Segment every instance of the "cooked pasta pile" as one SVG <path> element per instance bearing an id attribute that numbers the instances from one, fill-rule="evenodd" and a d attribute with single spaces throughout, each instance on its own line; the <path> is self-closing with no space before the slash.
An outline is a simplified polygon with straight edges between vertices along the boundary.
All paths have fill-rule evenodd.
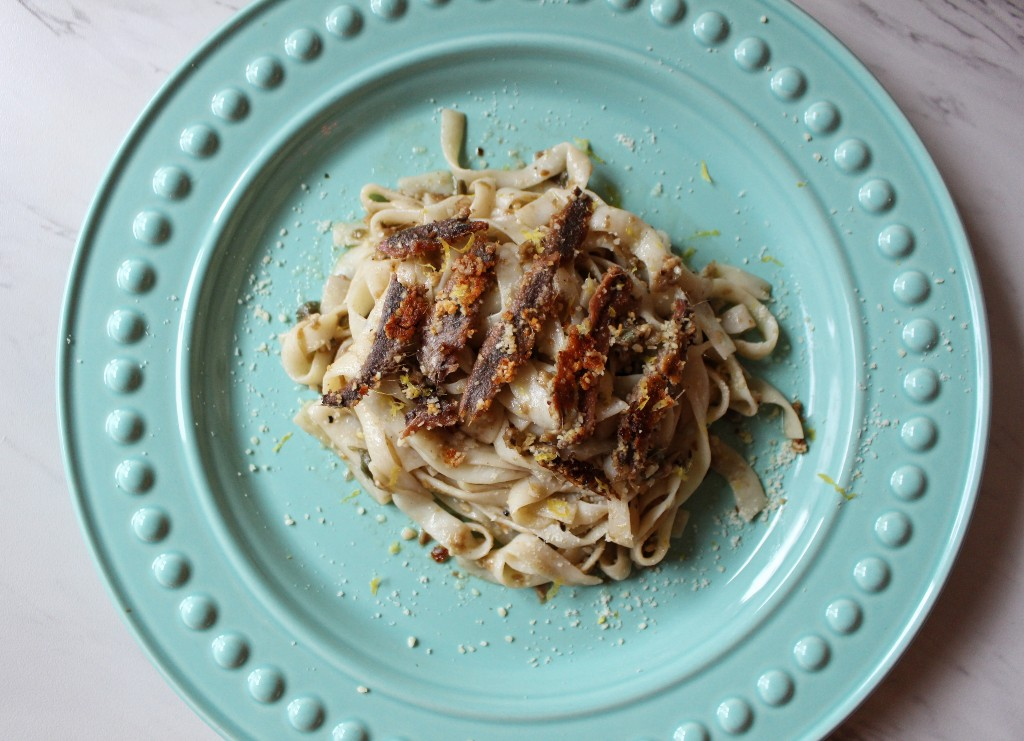
<path id="1" fill-rule="evenodd" d="M 697 275 L 672 253 L 668 236 L 586 189 L 592 166 L 587 153 L 567 142 L 541 152 L 530 165 L 517 170 L 469 170 L 458 164 L 466 119 L 454 111 L 443 112 L 442 147 L 450 170 L 404 179 L 393 189 L 367 184 L 360 193 L 365 222 L 335 225 L 335 244 L 349 246 L 328 278 L 322 297 L 282 339 L 282 363 L 290 377 L 321 395 L 298 413 L 297 423 L 333 449 L 378 503 L 393 502 L 467 569 L 506 586 L 590 585 L 659 563 L 688 520 L 683 505 L 713 468 L 734 490 L 739 515 L 748 521 L 768 504 L 760 481 L 743 457 L 708 430 L 730 410 L 751 417 L 763 403 L 781 407 L 785 436 L 802 440 L 802 422 L 782 393 L 744 369 L 741 360 L 771 355 L 780 335 L 777 321 L 765 304 L 771 296 L 767 282 L 733 267 L 712 263 Z"/>

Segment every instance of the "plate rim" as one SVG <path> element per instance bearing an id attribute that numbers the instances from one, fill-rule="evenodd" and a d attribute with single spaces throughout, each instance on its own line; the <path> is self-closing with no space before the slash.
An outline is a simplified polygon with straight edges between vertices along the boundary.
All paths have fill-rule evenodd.
<path id="1" fill-rule="evenodd" d="M 202 703 L 189 688 L 189 681 L 172 662 L 163 661 L 154 640 L 135 617 L 121 583 L 121 577 L 112 566 L 106 549 L 100 539 L 87 504 L 89 496 L 76 460 L 80 453 L 72 447 L 71 378 L 73 338 L 71 332 L 74 310 L 85 266 L 94 248 L 95 238 L 103 212 L 111 198 L 118 178 L 143 137 L 150 121 L 157 117 L 172 96 L 199 68 L 199 62 L 215 53 L 221 44 L 235 32 L 275 6 L 291 0 L 257 0 L 250 5 L 234 13 L 211 32 L 172 69 L 131 123 L 102 174 L 82 221 L 64 284 L 57 334 L 55 397 L 61 460 L 77 522 L 93 564 L 120 620 L 149 661 L 181 700 L 219 735 L 227 739 L 229 732 L 238 730 L 229 718 L 217 711 L 214 703 Z"/>
<path id="2" fill-rule="evenodd" d="M 863 76 L 871 89 L 871 96 L 900 131 L 904 143 L 914 148 L 914 160 L 927 170 L 932 199 L 938 202 L 950 235 L 965 258 L 965 285 L 970 304 L 977 312 L 972 318 L 973 334 L 977 341 L 973 366 L 979 376 L 974 393 L 979 394 L 976 415 L 973 421 L 973 443 L 964 490 L 960 493 L 956 520 L 950 532 L 952 536 L 934 566 L 929 594 L 917 604 L 913 620 L 905 625 L 898 642 L 893 645 L 871 674 L 864 678 L 856 694 L 849 698 L 834 720 L 822 719 L 816 726 L 819 737 L 824 737 L 849 718 L 884 681 L 918 635 L 947 584 L 966 536 L 975 507 L 985 466 L 991 429 L 992 380 L 991 335 L 983 290 L 972 246 L 961 215 L 951 190 L 919 133 L 886 87 L 871 70 L 833 31 L 791 0 L 767 0 L 771 5 L 785 2 L 806 35 L 822 34 L 831 47 L 830 52 L 840 58 L 844 66 Z"/>

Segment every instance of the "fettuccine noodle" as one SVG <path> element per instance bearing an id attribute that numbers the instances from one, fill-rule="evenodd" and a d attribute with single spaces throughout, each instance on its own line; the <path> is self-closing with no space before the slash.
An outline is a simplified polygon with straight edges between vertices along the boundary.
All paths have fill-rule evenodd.
<path id="1" fill-rule="evenodd" d="M 802 440 L 801 420 L 783 394 L 746 370 L 742 360 L 768 357 L 779 339 L 779 323 L 768 308 L 769 284 L 736 268 L 713 263 L 697 274 L 672 253 L 668 236 L 587 189 L 592 163 L 583 150 L 567 142 L 539 153 L 531 165 L 515 170 L 469 170 L 457 162 L 466 120 L 454 111 L 443 112 L 442 145 L 450 170 L 404 179 L 393 189 L 370 184 L 360 191 L 365 222 L 335 225 L 335 244 L 349 246 L 332 271 L 320 302 L 282 338 L 282 364 L 291 378 L 321 394 L 301 410 L 296 421 L 344 459 L 362 486 L 381 504 L 392 502 L 470 571 L 507 586 L 590 585 L 659 563 L 687 521 L 683 505 L 713 468 L 733 487 L 739 515 L 749 521 L 768 505 L 761 482 L 742 456 L 708 430 L 730 410 L 751 417 L 766 403 L 782 408 L 785 436 Z"/>

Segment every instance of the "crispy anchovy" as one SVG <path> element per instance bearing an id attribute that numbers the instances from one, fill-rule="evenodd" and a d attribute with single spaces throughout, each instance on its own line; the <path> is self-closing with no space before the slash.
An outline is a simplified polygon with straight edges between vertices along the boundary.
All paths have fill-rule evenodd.
<path id="1" fill-rule="evenodd" d="M 459 256 L 452 265 L 450 277 L 435 299 L 432 318 L 425 327 L 423 342 L 418 353 L 420 367 L 428 379 L 436 386 L 442 383 L 458 366 L 457 353 L 463 349 L 473 332 L 473 327 L 481 307 L 481 298 L 494 282 L 494 270 L 497 259 L 493 244 L 481 243 L 475 245 L 465 254 Z"/>
<path id="2" fill-rule="evenodd" d="M 539 445 L 534 452 L 534 459 L 543 467 L 559 475 L 571 483 L 583 489 L 600 495 L 606 498 L 614 497 L 614 491 L 603 470 L 589 462 L 559 455 L 556 448 L 552 445 Z"/>
<path id="3" fill-rule="evenodd" d="M 540 256 L 521 280 L 509 307 L 490 330 L 468 379 L 460 407 L 460 417 L 469 423 L 488 410 L 501 387 L 513 380 L 519 367 L 531 357 L 538 333 L 553 307 L 558 296 L 554 283 L 555 274 L 559 266 L 572 260 L 586 238 L 593 205 L 591 197 L 577 188 L 566 207 L 553 219 Z"/>
<path id="4" fill-rule="evenodd" d="M 467 382 L 460 404 L 460 417 L 470 423 L 489 409 L 495 396 L 503 385 L 512 381 L 518 369 L 532 354 L 537 334 L 557 296 L 553 281 L 553 274 L 546 265 L 535 265 L 522 279 L 510 308 L 503 313 L 500 321 L 493 326 L 484 342 Z"/>
<path id="5" fill-rule="evenodd" d="M 692 310 L 684 300 L 677 300 L 669 324 L 669 330 L 655 362 L 630 394 L 629 405 L 620 422 L 617 433 L 618 442 L 612 457 L 617 477 L 635 485 L 643 480 L 649 457 L 651 437 L 667 410 L 676 404 L 676 399 L 682 391 L 681 384 L 687 350 L 697 339 L 697 329 L 692 318 Z"/>
<path id="6" fill-rule="evenodd" d="M 630 289 L 631 280 L 624 270 L 614 265 L 605 274 L 589 303 L 588 326 L 584 331 L 577 324 L 571 328 L 564 348 L 557 357 L 556 374 L 553 383 L 552 401 L 564 431 L 557 439 L 560 447 L 579 443 L 593 434 L 597 421 L 596 412 L 600 381 L 606 370 L 612 327 L 616 318 L 623 316 L 632 297 Z"/>
<path id="7" fill-rule="evenodd" d="M 459 405 L 458 400 L 452 397 L 442 397 L 428 400 L 417 404 L 405 417 L 406 426 L 400 436 L 404 438 L 409 435 L 422 430 L 428 430 L 453 426 L 459 422 Z"/>
<path id="8" fill-rule="evenodd" d="M 572 260 L 586 238 L 589 230 L 589 222 L 593 209 L 593 199 L 577 187 L 573 192 L 568 204 L 553 218 L 542 247 L 542 259 L 557 260 L 559 264 L 565 264 Z"/>
<path id="9" fill-rule="evenodd" d="M 553 445 L 535 440 L 535 436 L 517 431 L 510 427 L 506 432 L 506 442 L 521 453 L 531 456 L 538 464 L 569 482 L 580 488 L 607 498 L 615 496 L 614 490 L 603 470 L 591 463 L 564 455 Z"/>
<path id="10" fill-rule="evenodd" d="M 322 396 L 322 403 L 327 406 L 352 407 L 371 390 L 378 387 L 385 376 L 397 370 L 402 362 L 414 349 L 419 338 L 422 325 L 429 311 L 430 306 L 422 286 L 407 288 L 398 279 L 396 274 L 392 274 L 390 282 L 382 299 L 383 307 L 379 323 L 370 352 L 360 371 L 359 376 L 343 391 L 328 392 Z"/>
<path id="11" fill-rule="evenodd" d="M 377 246 L 377 250 L 388 257 L 403 259 L 412 256 L 435 252 L 442 248 L 442 241 L 449 242 L 475 232 L 486 230 L 489 226 L 483 221 L 469 221 L 468 215 L 459 215 L 452 218 L 406 228 L 382 240 Z"/>

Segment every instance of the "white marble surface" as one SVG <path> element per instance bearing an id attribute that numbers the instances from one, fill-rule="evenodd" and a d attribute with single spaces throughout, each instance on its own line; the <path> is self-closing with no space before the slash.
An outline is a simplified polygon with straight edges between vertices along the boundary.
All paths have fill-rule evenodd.
<path id="1" fill-rule="evenodd" d="M 241 0 L 8 0 L 0 4 L 2 74 L 0 78 L 0 302 L 3 314 L 0 371 L 0 496 L 0 738 L 210 738 L 215 736 L 167 685 L 130 636 L 106 594 L 79 533 L 61 465 L 53 398 L 56 334 L 61 296 L 77 233 L 104 170 L 139 111 L 171 71 L 200 42 L 234 13 Z M 797 3 L 821 21 L 868 65 L 910 118 L 941 170 L 963 215 L 980 269 L 991 323 L 995 404 L 988 464 L 976 512 L 960 558 L 931 616 L 897 668 L 837 732 L 836 739 L 1011 739 L 1024 737 L 1024 537 L 1024 479 L 1017 468 L 1024 455 L 1019 365 L 1024 356 L 1024 247 L 1024 4 L 1017 0 L 801 0 Z"/>

